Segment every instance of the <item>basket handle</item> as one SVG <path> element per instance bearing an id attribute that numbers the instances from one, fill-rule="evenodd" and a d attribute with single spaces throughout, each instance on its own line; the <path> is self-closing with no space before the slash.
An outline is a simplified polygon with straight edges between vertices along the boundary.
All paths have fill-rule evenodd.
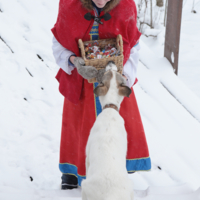
<path id="1" fill-rule="evenodd" d="M 79 39 L 78 41 L 79 47 L 81 50 L 81 55 L 84 60 L 85 60 L 85 54 L 84 45 L 82 39 Z"/>
<path id="2" fill-rule="evenodd" d="M 117 46 L 121 53 L 122 55 L 123 53 L 123 43 L 122 36 L 119 34 L 117 37 Z"/>

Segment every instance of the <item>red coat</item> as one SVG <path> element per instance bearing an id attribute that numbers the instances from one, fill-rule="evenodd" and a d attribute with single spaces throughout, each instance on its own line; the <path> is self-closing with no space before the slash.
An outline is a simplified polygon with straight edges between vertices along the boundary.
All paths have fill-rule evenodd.
<path id="1" fill-rule="evenodd" d="M 80 56 L 80 51 L 78 47 L 78 39 L 82 39 L 84 41 L 90 40 L 89 33 L 93 25 L 94 20 L 89 21 L 84 18 L 84 15 L 89 12 L 94 16 L 94 11 L 89 11 L 85 8 L 81 4 L 80 0 L 60 0 L 58 19 L 52 31 L 55 37 L 58 41 L 63 46 L 74 53 L 78 56 Z M 121 34 L 123 38 L 124 58 L 124 65 L 129 57 L 131 48 L 137 43 L 141 35 L 136 25 L 137 19 L 137 13 L 135 4 L 133 0 L 121 0 L 119 4 L 113 9 L 108 13 L 111 15 L 111 19 L 107 21 L 101 20 L 103 24 L 99 26 L 99 38 L 102 39 L 112 38 L 116 38 L 118 34 Z M 75 70 L 71 76 L 67 75 L 61 68 L 58 73 L 57 78 L 60 83 L 59 91 L 69 100 L 74 103 L 78 103 L 81 93 L 82 89 L 83 79 Z M 103 10 L 100 15 L 100 16 L 104 15 Z"/>
<path id="2" fill-rule="evenodd" d="M 66 97 L 64 102 L 62 128 L 60 152 L 60 162 L 59 167 L 62 173 L 68 174 L 72 174 L 78 177 L 79 185 L 81 184 L 81 180 L 85 177 L 85 149 L 90 131 L 94 123 L 98 113 L 101 109 L 98 102 L 93 93 L 94 85 L 89 83 L 78 74 L 76 69 L 72 71 L 72 75 L 69 75 L 60 69 L 56 77 L 60 84 L 59 88 L 61 93 Z M 151 166 L 147 144 L 143 127 L 135 96 L 133 90 L 129 98 L 125 97 L 121 105 L 120 113 L 124 120 L 127 133 L 128 142 L 127 161 L 127 170 L 129 173 L 140 170 L 149 170 Z M 89 33 L 94 21 L 88 21 L 84 19 L 84 15 L 88 12 L 81 4 L 79 0 L 60 0 L 60 5 L 58 18 L 57 22 L 52 31 L 57 40 L 66 48 L 72 51 L 78 56 L 81 56 L 78 47 L 78 40 L 80 37 L 83 41 L 90 40 Z M 136 26 L 136 17 L 137 17 L 135 4 L 133 0 L 121 0 L 120 3 L 109 12 L 112 18 L 107 22 L 102 19 L 103 25 L 99 25 L 99 35 L 100 39 L 107 38 L 115 38 L 118 34 L 122 34 L 124 45 L 124 63 L 129 59 L 131 48 L 137 43 L 140 36 L 141 35 Z M 94 15 L 93 11 L 90 12 Z M 115 2 L 116 0 L 110 1 Z"/>

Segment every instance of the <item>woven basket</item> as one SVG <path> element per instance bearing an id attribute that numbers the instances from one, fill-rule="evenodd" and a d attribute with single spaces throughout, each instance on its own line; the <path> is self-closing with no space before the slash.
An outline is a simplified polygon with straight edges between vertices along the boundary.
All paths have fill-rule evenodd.
<path id="1" fill-rule="evenodd" d="M 122 37 L 120 34 L 116 37 L 118 38 L 111 39 L 107 39 L 97 40 L 99 44 L 100 48 L 104 48 L 107 44 L 116 45 L 114 46 L 118 49 L 116 50 L 120 50 L 120 54 L 121 55 L 112 57 L 97 59 L 86 59 L 86 55 L 84 47 L 84 43 L 85 44 L 93 43 L 95 41 L 87 41 L 83 42 L 80 38 L 78 41 L 79 47 L 81 51 L 81 55 L 85 62 L 85 65 L 88 66 L 92 66 L 96 68 L 98 70 L 106 67 L 106 66 L 109 61 L 113 61 L 117 67 L 118 68 L 118 72 L 122 74 L 123 66 L 123 57 L 124 59 L 123 52 L 123 42 Z M 89 83 L 93 83 L 96 82 L 96 78 L 95 78 L 87 80 Z"/>

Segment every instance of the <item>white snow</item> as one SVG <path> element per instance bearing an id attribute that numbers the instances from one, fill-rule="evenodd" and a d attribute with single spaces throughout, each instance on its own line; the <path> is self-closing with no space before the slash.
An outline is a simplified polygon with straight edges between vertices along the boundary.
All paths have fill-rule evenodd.
<path id="1" fill-rule="evenodd" d="M 200 28 L 199 20 L 200 22 L 200 1 L 196 0 L 195 3 L 195 10 L 198 12 L 195 14 L 190 12 L 192 7 L 192 1 L 188 1 L 188 3 L 184 6 L 183 11 L 183 19 L 181 36 L 180 49 L 179 71 L 179 76 L 182 81 L 195 93 L 197 94 L 200 99 L 200 69 L 199 71 L 200 65 L 200 55 L 199 57 L 200 49 L 200 40 L 199 35 L 200 31 L 199 26 Z"/>
<path id="2" fill-rule="evenodd" d="M 81 188 L 70 191 L 60 191 L 60 173 L 58 167 L 63 98 L 58 91 L 58 84 L 55 77 L 58 68 L 55 63 L 51 50 L 52 34 L 50 30 L 56 21 L 59 0 L 1 0 L 0 7 L 0 117 L 0 200 L 52 200 L 56 199 L 81 200 Z M 138 172 L 129 176 L 135 184 L 135 200 L 169 200 L 195 200 L 200 199 L 200 160 L 199 156 L 200 148 L 200 62 L 199 50 L 200 42 L 199 36 L 200 28 L 200 3 L 196 0 L 195 9 L 197 14 L 191 13 L 192 1 L 184 1 L 179 64 L 179 76 L 174 75 L 171 65 L 163 56 L 165 28 L 160 27 L 159 31 L 148 31 L 148 37 L 142 36 L 140 41 L 141 47 L 138 74 L 139 83 L 134 87 L 145 130 L 152 163 L 152 170 L 148 172 Z M 156 37 L 150 37 L 153 32 Z"/>

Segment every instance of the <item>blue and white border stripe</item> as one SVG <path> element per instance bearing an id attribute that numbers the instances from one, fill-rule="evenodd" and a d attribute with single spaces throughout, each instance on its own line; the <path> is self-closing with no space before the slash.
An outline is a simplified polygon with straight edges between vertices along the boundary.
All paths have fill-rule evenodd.
<path id="1" fill-rule="evenodd" d="M 128 173 L 132 173 L 136 171 L 149 171 L 151 168 L 151 161 L 149 157 L 145 158 L 133 159 L 127 159 L 126 161 L 126 165 L 127 171 Z M 86 178 L 86 176 L 84 175 L 79 175 L 77 171 L 78 171 L 78 167 L 72 164 L 66 163 L 60 163 L 59 166 L 60 171 L 64 174 L 68 174 L 76 176 L 78 179 L 78 183 L 80 187 L 81 185 L 82 180 Z"/>

